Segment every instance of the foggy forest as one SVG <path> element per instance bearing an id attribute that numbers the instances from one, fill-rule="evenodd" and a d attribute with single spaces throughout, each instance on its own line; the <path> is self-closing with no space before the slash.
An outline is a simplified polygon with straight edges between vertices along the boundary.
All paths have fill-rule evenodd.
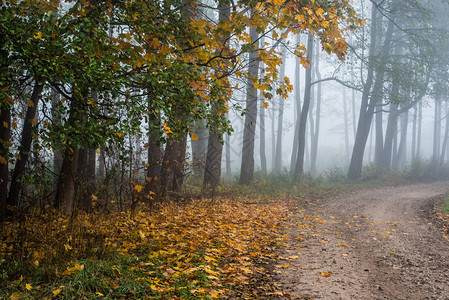
<path id="1" fill-rule="evenodd" d="M 68 0 L 2 0 L 0 12 L 0 299 L 117 299 L 315 299 L 422 299 L 430 294 L 437 299 L 448 295 L 449 219 L 449 2 L 443 0 Z"/>

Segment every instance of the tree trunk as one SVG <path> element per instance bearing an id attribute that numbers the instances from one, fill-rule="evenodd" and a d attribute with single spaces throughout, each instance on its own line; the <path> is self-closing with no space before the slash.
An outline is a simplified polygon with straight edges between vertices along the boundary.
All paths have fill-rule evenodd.
<path id="1" fill-rule="evenodd" d="M 273 173 L 280 174 L 282 170 L 282 146 L 283 124 L 284 104 L 284 100 L 282 97 L 278 97 L 279 101 L 278 120 L 277 128 L 278 126 L 276 144 L 275 159 Z M 281 84 L 283 84 L 285 75 L 285 68 L 286 62 L 285 49 L 286 48 L 282 47 L 281 54 L 282 63 L 280 67 L 279 80 Z"/>
<path id="2" fill-rule="evenodd" d="M 443 165 L 444 163 L 444 159 L 446 156 L 447 143 L 449 132 L 449 112 L 447 103 L 448 103 L 446 99 L 445 103 L 446 105 L 446 109 L 445 120 L 446 118 L 445 130 L 443 138 L 443 142 L 442 147 L 440 158 L 440 165 Z"/>
<path id="3" fill-rule="evenodd" d="M 247 99 L 246 102 L 246 107 L 247 113 L 245 117 L 244 135 L 243 140 L 241 170 L 239 184 L 248 184 L 252 182 L 254 174 L 254 144 L 257 115 L 257 90 L 255 89 L 253 80 L 258 76 L 258 66 L 259 62 L 257 58 L 257 52 L 254 51 L 249 54 L 249 63 L 248 70 L 249 76 L 246 94 Z M 255 43 L 256 49 L 258 48 L 258 34 L 253 26 L 250 30 L 250 38 L 253 43 Z"/>
<path id="4" fill-rule="evenodd" d="M 317 172 L 316 163 L 317 161 L 318 147 L 320 128 L 321 99 L 322 97 L 321 83 L 317 83 L 316 106 L 316 115 L 314 132 L 314 136 L 311 137 L 311 174 L 316 177 Z M 319 64 L 320 56 L 320 48 L 316 46 L 316 58 L 314 62 L 316 78 L 318 81 L 321 80 L 321 74 L 319 68 L 320 68 Z"/>
<path id="5" fill-rule="evenodd" d="M 401 114 L 401 128 L 400 139 L 396 160 L 393 165 L 394 165 L 394 169 L 398 171 L 403 169 L 405 165 L 406 155 L 407 133 L 408 123 L 408 110 L 405 111 L 405 112 Z"/>
<path id="6" fill-rule="evenodd" d="M 175 192 L 180 192 L 182 187 L 184 171 L 184 165 L 186 145 L 187 134 L 184 134 L 184 138 L 180 141 L 170 140 L 167 144 L 165 150 L 161 171 L 160 184 L 161 182 L 161 195 L 166 196 L 168 192 L 172 191 Z"/>
<path id="7" fill-rule="evenodd" d="M 223 136 L 223 132 L 210 132 L 207 146 L 206 165 L 204 173 L 203 188 L 205 189 L 209 188 L 214 189 L 219 185 L 221 174 L 221 166 L 222 158 L 223 146 L 221 142 Z M 219 22 L 228 22 L 230 14 L 230 8 L 229 4 L 223 1 L 219 1 Z M 227 47 L 228 36 L 227 38 L 222 38 L 220 42 L 223 49 Z M 217 73 L 218 77 L 219 77 L 228 70 L 218 68 L 215 72 Z M 214 112 L 218 117 L 222 117 L 216 113 L 216 109 L 213 105 Z"/>
<path id="8" fill-rule="evenodd" d="M 414 107 L 413 116 L 412 135 L 412 160 L 413 162 L 416 158 L 416 144 L 417 126 L 417 113 L 418 109 L 416 105 Z"/>
<path id="9" fill-rule="evenodd" d="M 229 134 L 226 134 L 226 139 L 225 143 L 226 147 L 226 154 L 225 158 L 226 168 L 226 177 L 230 178 L 232 177 L 231 166 L 231 149 L 230 145 L 231 143 Z"/>
<path id="10" fill-rule="evenodd" d="M 298 149 L 297 160 L 295 168 L 294 176 L 301 181 L 304 171 L 304 161 L 305 143 L 307 116 L 309 112 L 309 109 L 311 97 L 311 88 L 312 68 L 313 46 L 314 40 L 314 36 L 309 33 L 308 38 L 307 51 L 310 62 L 310 66 L 306 69 L 305 88 L 303 104 L 301 112 L 300 120 L 300 124 L 298 132 L 298 142 L 299 140 Z"/>
<path id="11" fill-rule="evenodd" d="M 18 206 L 19 196 L 22 191 L 22 177 L 25 173 L 25 167 L 29 157 L 33 136 L 33 130 L 35 119 L 36 112 L 38 104 L 43 88 L 43 84 L 40 80 L 40 78 L 36 78 L 35 84 L 33 90 L 30 100 L 31 101 L 28 105 L 22 131 L 21 143 L 19 149 L 19 156 L 16 162 L 12 178 L 11 183 L 9 194 L 8 204 L 12 206 Z"/>
<path id="12" fill-rule="evenodd" d="M 160 112 L 154 109 L 150 103 L 149 113 L 148 118 L 149 118 L 148 141 L 148 150 L 146 178 L 146 183 L 145 187 L 146 195 L 150 198 L 150 192 L 157 194 L 159 194 L 160 181 L 161 177 L 161 166 L 162 154 L 161 147 L 159 143 L 159 134 L 161 125 L 161 121 Z M 149 102 L 151 101 L 149 98 Z"/>
<path id="13" fill-rule="evenodd" d="M 195 122 L 193 127 L 193 131 L 198 138 L 197 140 L 191 139 L 192 158 L 193 164 L 193 170 L 195 175 L 201 177 L 204 175 L 206 161 L 206 157 L 208 149 L 208 133 L 206 127 L 206 122 L 204 119 Z"/>
<path id="14" fill-rule="evenodd" d="M 10 109 L 9 104 L 3 103 L 5 102 L 0 102 L 0 155 L 2 159 L 0 162 L 0 221 L 4 219 L 7 214 L 8 182 L 9 172 L 8 168 L 9 162 L 9 143 L 11 136 L 11 120 Z"/>
<path id="15" fill-rule="evenodd" d="M 259 105 L 260 114 L 259 112 L 260 118 L 259 134 L 260 138 L 260 147 L 261 169 L 264 174 L 268 173 L 267 172 L 267 168 L 266 149 L 266 141 L 265 136 L 266 138 L 265 127 L 265 109 L 263 105 L 263 101 L 260 101 L 260 107 Z M 260 61 L 260 68 L 261 72 L 264 72 L 264 63 Z M 260 42 L 263 47 L 265 43 L 265 41 L 263 37 L 262 37 Z"/>
<path id="16" fill-rule="evenodd" d="M 349 161 L 349 150 L 350 152 L 349 145 L 349 122 L 348 118 L 347 101 L 346 89 L 347 88 L 343 87 L 343 100 L 344 120 L 344 126 L 345 146 L 345 160 L 347 164 Z"/>
<path id="17" fill-rule="evenodd" d="M 295 116 L 295 127 L 293 141 L 293 146 L 291 158 L 290 171 L 291 174 L 294 174 L 296 164 L 296 160 L 298 152 L 298 144 L 299 126 L 300 122 L 299 122 L 301 114 L 301 109 L 300 86 L 300 70 L 301 68 L 300 59 L 297 55 L 295 58 L 295 93 L 294 91 L 295 98 L 294 102 L 296 103 L 296 109 L 294 112 Z M 300 34 L 297 34 L 297 42 L 298 46 L 301 43 L 300 38 Z"/>
<path id="18" fill-rule="evenodd" d="M 420 158 L 421 143 L 422 125 L 422 102 L 421 100 L 418 104 L 418 124 L 417 141 L 416 156 L 419 160 Z"/>
<path id="19" fill-rule="evenodd" d="M 377 41 L 376 39 L 378 27 L 377 16 L 377 9 L 373 3 L 372 13 L 373 27 L 371 34 L 370 54 L 368 65 L 368 72 L 366 81 L 364 86 L 357 130 L 354 146 L 348 173 L 348 179 L 353 180 L 359 179 L 361 177 L 364 153 L 368 136 L 370 131 L 375 105 L 379 101 L 374 97 L 370 97 L 374 76 L 374 57 Z M 381 53 L 381 60 L 376 73 L 376 82 L 373 90 L 379 92 L 383 84 L 383 74 L 385 70 L 386 59 L 390 52 L 391 46 L 391 41 L 394 28 L 394 23 L 390 20 L 388 24 L 387 32 Z"/>
<path id="20" fill-rule="evenodd" d="M 397 130 L 397 115 L 398 105 L 393 102 L 390 105 L 387 127 L 386 130 L 384 148 L 382 158 L 382 166 L 385 170 L 389 170 L 391 166 L 391 162 L 393 150 L 393 143 Z"/>
<path id="21" fill-rule="evenodd" d="M 434 124 L 433 145 L 433 159 L 435 163 L 439 161 L 440 143 L 440 136 L 441 116 L 441 112 L 440 105 L 441 97 L 440 99 L 439 95 L 435 101 L 434 116 Z"/>

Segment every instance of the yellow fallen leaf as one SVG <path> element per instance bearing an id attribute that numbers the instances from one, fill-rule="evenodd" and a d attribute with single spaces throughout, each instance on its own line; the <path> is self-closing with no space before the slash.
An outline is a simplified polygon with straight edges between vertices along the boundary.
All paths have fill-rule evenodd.
<path id="1" fill-rule="evenodd" d="M 15 292 L 11 294 L 10 299 L 13 300 L 17 300 L 21 298 L 21 294 Z"/>
<path id="2" fill-rule="evenodd" d="M 95 294 L 101 297 L 102 297 L 104 296 L 105 295 L 99 292 L 96 292 Z"/>
<path id="3" fill-rule="evenodd" d="M 338 243 L 335 245 L 340 246 L 344 247 L 347 246 L 346 243 Z"/>
<path id="4" fill-rule="evenodd" d="M 31 290 L 32 288 L 31 284 L 27 283 L 25 286 L 25 287 L 27 290 Z"/>
<path id="5" fill-rule="evenodd" d="M 57 289 L 53 291 L 52 290 L 53 296 L 56 296 L 60 294 L 62 290 L 63 289 Z"/>
<path id="6" fill-rule="evenodd" d="M 333 272 L 322 272 L 319 274 L 323 277 L 330 277 L 332 273 Z"/>

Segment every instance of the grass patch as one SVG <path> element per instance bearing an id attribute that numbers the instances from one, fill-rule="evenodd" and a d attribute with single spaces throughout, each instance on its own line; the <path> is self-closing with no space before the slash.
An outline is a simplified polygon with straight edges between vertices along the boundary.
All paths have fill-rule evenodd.
<path id="1" fill-rule="evenodd" d="M 441 206 L 440 212 L 444 215 L 449 215 L 449 196 L 447 196 L 443 198 L 441 202 L 442 204 L 442 208 Z"/>

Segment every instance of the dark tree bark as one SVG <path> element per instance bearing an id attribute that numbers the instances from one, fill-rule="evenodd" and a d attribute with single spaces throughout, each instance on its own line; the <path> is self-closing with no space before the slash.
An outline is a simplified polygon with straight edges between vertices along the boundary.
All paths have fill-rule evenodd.
<path id="1" fill-rule="evenodd" d="M 259 62 L 257 56 L 257 52 L 254 51 L 249 53 L 249 59 L 248 72 L 250 77 L 248 80 L 246 94 L 246 107 L 247 113 L 245 117 L 244 130 L 242 153 L 242 158 L 240 178 L 239 180 L 240 184 L 248 184 L 252 182 L 254 174 L 254 145 L 257 114 L 257 92 L 253 80 L 258 74 L 258 68 Z M 250 30 L 250 39 L 255 44 L 256 50 L 258 47 L 258 34 L 253 26 Z"/>
<path id="2" fill-rule="evenodd" d="M 18 206 L 19 196 L 22 191 L 22 177 L 25 173 L 25 167 L 29 157 L 30 153 L 33 136 L 33 123 L 35 117 L 38 104 L 43 88 L 43 84 L 38 77 L 35 82 L 32 94 L 30 99 L 31 103 L 28 106 L 25 118 L 23 125 L 21 141 L 19 148 L 19 157 L 16 162 L 13 174 L 9 193 L 8 204 L 12 206 Z"/>
<path id="3" fill-rule="evenodd" d="M 219 185 L 221 176 L 221 167 L 223 147 L 222 141 L 223 133 L 218 131 L 219 132 L 210 132 L 207 146 L 206 165 L 204 172 L 203 188 L 208 189 L 208 188 L 215 189 Z M 219 1 L 219 22 L 227 22 L 229 18 L 230 14 L 230 8 L 229 4 L 223 1 Z M 224 50 L 227 46 L 228 38 L 224 38 L 220 42 Z M 220 75 L 228 70 L 217 69 L 215 72 Z M 220 117 L 216 111 L 219 108 L 213 107 L 215 114 Z"/>
<path id="4" fill-rule="evenodd" d="M 301 112 L 299 128 L 298 133 L 298 151 L 297 158 L 294 175 L 297 179 L 298 178 L 301 182 L 304 171 L 304 162 L 305 144 L 306 132 L 307 116 L 309 112 L 309 109 L 311 97 L 311 88 L 312 68 L 313 46 L 314 40 L 314 36 L 309 33 L 308 38 L 307 49 L 308 55 L 311 65 L 306 69 L 305 84 L 305 88 L 303 104 Z"/>
<path id="5" fill-rule="evenodd" d="M 8 144 L 10 140 L 11 134 L 10 128 L 11 126 L 11 118 L 9 105 L 7 105 L 4 103 L 0 103 L 0 156 L 4 159 L 0 163 L 0 221 L 6 217 L 7 213 L 8 184 L 9 174 L 8 169 L 9 161 L 9 149 Z"/>
<path id="6" fill-rule="evenodd" d="M 148 141 L 148 154 L 147 161 L 148 165 L 146 173 L 147 178 L 145 188 L 146 194 L 148 195 L 152 192 L 158 195 L 160 186 L 162 153 L 161 148 L 159 142 L 159 135 L 161 124 L 160 113 L 150 106 L 148 118 L 149 118 Z"/>
<path id="7" fill-rule="evenodd" d="M 171 140 L 167 143 L 165 151 L 162 165 L 161 170 L 161 177 L 160 181 L 161 185 L 161 193 L 164 197 L 170 192 L 181 192 L 182 188 L 184 173 L 184 168 L 187 134 L 184 132 L 183 137 L 180 141 Z"/>

